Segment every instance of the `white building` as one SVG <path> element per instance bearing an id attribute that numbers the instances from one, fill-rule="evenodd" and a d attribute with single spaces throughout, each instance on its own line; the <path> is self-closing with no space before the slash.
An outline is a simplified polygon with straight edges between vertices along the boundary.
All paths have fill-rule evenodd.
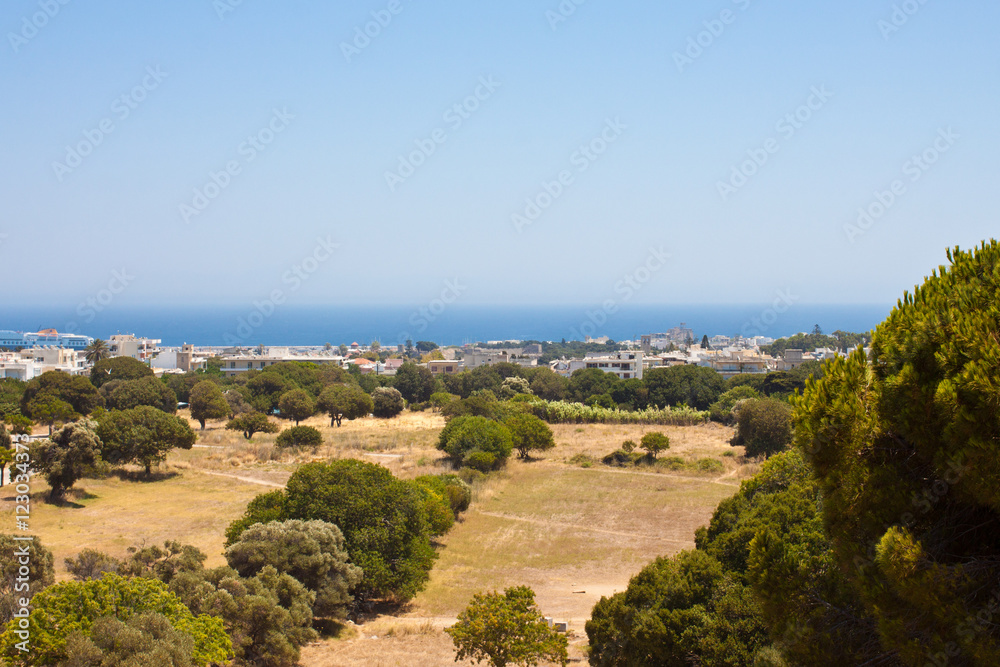
<path id="1" fill-rule="evenodd" d="M 129 357 L 145 362 L 155 357 L 158 352 L 158 346 L 162 341 L 158 339 L 151 339 L 139 338 L 131 334 L 117 334 L 110 336 L 108 342 L 109 351 L 112 357 Z"/>
<path id="2" fill-rule="evenodd" d="M 566 371 L 570 375 L 577 370 L 583 369 L 596 368 L 605 372 L 614 374 L 621 379 L 643 379 L 643 352 L 623 351 L 608 355 L 592 357 L 588 356 L 584 359 L 573 359 L 568 361 Z"/>
<path id="3" fill-rule="evenodd" d="M 0 378 L 13 378 L 28 382 L 46 372 L 57 370 L 73 375 L 84 375 L 90 370 L 85 358 L 85 353 L 76 350 L 52 347 L 24 349 L 18 353 L 0 353 Z"/>

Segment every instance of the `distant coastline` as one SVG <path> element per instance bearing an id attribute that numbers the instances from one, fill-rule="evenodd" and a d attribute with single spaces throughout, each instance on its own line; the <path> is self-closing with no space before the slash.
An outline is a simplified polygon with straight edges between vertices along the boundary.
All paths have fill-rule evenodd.
<path id="1" fill-rule="evenodd" d="M 616 341 L 637 339 L 642 334 L 661 332 L 683 323 L 700 335 L 759 335 L 777 338 L 811 330 L 817 323 L 826 334 L 838 329 L 859 332 L 870 330 L 886 318 L 894 305 L 793 305 L 774 308 L 773 304 L 626 306 L 609 313 L 597 306 L 473 306 L 451 305 L 435 308 L 434 304 L 422 306 L 279 306 L 269 313 L 252 306 L 137 307 L 112 305 L 100 312 L 53 306 L 0 307 L 0 329 L 35 331 L 45 328 L 103 338 L 115 333 L 129 333 L 162 340 L 162 346 L 178 346 L 184 343 L 206 346 L 234 344 L 308 346 L 378 340 L 384 345 L 395 345 L 409 339 L 434 341 L 445 346 L 492 340 L 581 340 L 586 336 L 608 336 Z"/>

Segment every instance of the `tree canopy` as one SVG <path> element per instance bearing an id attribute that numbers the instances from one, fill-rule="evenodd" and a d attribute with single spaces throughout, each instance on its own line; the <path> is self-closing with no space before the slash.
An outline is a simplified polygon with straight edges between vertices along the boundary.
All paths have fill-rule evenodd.
<path id="1" fill-rule="evenodd" d="M 185 419 L 161 411 L 153 407 L 144 405 L 130 410 L 112 410 L 99 419 L 97 433 L 102 443 L 102 458 L 112 464 L 136 463 L 144 467 L 147 477 L 151 472 L 151 467 L 164 461 L 173 448 L 191 449 L 197 437 Z"/>

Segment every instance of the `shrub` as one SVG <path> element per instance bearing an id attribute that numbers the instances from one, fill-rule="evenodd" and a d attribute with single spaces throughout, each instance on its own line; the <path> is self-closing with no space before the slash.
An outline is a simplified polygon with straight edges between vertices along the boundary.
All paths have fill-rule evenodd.
<path id="1" fill-rule="evenodd" d="M 531 451 L 545 451 L 556 447 L 552 431 L 540 418 L 527 414 L 518 414 L 507 418 L 503 423 L 510 431 L 512 438 L 513 448 L 517 450 L 522 458 L 527 459 Z"/>
<path id="2" fill-rule="evenodd" d="M 650 458 L 655 460 L 658 454 L 662 451 L 669 449 L 669 437 L 660 432 L 650 432 L 644 434 L 640 442 L 640 447 L 646 450 Z"/>
<path id="3" fill-rule="evenodd" d="M 717 459 L 709 458 L 701 458 L 696 463 L 697 470 L 701 472 L 714 474 L 723 472 L 723 467 L 722 462 Z"/>
<path id="4" fill-rule="evenodd" d="M 323 521 L 288 520 L 280 522 L 259 523 L 248 528 L 225 552 L 228 564 L 243 577 L 254 577 L 267 566 L 273 566 L 276 571 L 293 577 L 316 595 L 313 611 L 316 616 L 344 618 L 352 599 L 349 591 L 362 580 L 362 570 L 349 562 L 342 533 L 337 526 Z"/>
<path id="5" fill-rule="evenodd" d="M 229 421 L 225 428 L 229 430 L 241 431 L 246 440 L 250 440 L 255 433 L 277 433 L 280 429 L 277 424 L 272 423 L 263 413 L 257 412 L 248 412 L 239 415 Z"/>
<path id="6" fill-rule="evenodd" d="M 382 418 L 394 418 L 404 410 L 404 401 L 401 393 L 397 389 L 386 387 L 379 387 L 374 390 L 371 395 L 373 403 L 373 413 L 375 417 Z"/>
<path id="7" fill-rule="evenodd" d="M 505 463 L 513 447 L 513 440 L 509 429 L 504 425 L 479 416 L 463 416 L 451 420 L 441 432 L 437 446 L 441 450 L 446 452 L 451 458 L 477 470 L 486 471 L 500 467 Z"/>
<path id="8" fill-rule="evenodd" d="M 769 456 L 783 450 L 791 443 L 792 437 L 791 407 L 783 401 L 769 398 L 765 399 L 745 399 L 739 402 L 733 411 L 736 416 L 736 432 L 730 443 L 734 446 L 743 446 L 747 457 Z"/>
<path id="9" fill-rule="evenodd" d="M 424 497 L 412 484 L 396 478 L 383 466 L 351 459 L 302 465 L 290 478 L 284 492 L 270 492 L 252 501 L 245 516 L 232 524 L 227 532 L 230 544 L 235 543 L 242 531 L 254 523 L 285 519 L 322 520 L 340 527 L 351 562 L 363 569 L 363 581 L 355 588 L 355 597 L 363 601 L 373 598 L 388 598 L 405 602 L 424 586 L 436 555 L 430 543 L 431 532 Z"/>
<path id="10" fill-rule="evenodd" d="M 760 398 L 759 392 L 749 385 L 738 385 L 722 394 L 717 401 L 709 407 L 710 420 L 728 424 L 731 424 L 736 420 L 732 413 L 733 407 L 739 400 Z"/>
<path id="11" fill-rule="evenodd" d="M 502 594 L 495 592 L 474 595 L 468 607 L 459 614 L 456 624 L 446 629 L 457 649 L 456 661 L 469 658 L 477 663 L 486 659 L 493 667 L 503 667 L 510 664 L 535 665 L 540 660 L 553 661 L 565 666 L 567 662 L 567 638 L 550 628 L 535 604 L 534 593 L 529 587 L 521 586 L 506 589 Z"/>
<path id="12" fill-rule="evenodd" d="M 309 447 L 314 448 L 319 447 L 323 441 L 320 431 L 313 427 L 307 426 L 295 426 L 281 432 L 275 440 L 277 446 L 283 448 Z"/>

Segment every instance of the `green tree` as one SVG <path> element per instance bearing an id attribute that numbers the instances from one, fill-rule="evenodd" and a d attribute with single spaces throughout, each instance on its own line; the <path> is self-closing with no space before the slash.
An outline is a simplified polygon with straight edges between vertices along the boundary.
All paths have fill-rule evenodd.
<path id="1" fill-rule="evenodd" d="M 230 524 L 225 533 L 227 540 L 225 544 L 227 547 L 233 544 L 245 530 L 256 523 L 264 523 L 283 520 L 286 516 L 285 504 L 286 496 L 284 490 L 276 490 L 256 496 L 249 502 L 243 516 Z"/>
<path id="2" fill-rule="evenodd" d="M 762 399 L 746 399 L 735 405 L 732 411 L 736 418 L 736 431 L 731 441 L 732 446 L 744 446 L 746 456 L 769 456 L 785 449 L 791 444 L 792 434 L 791 407 L 785 402 L 768 398 Z"/>
<path id="3" fill-rule="evenodd" d="M 567 638 L 550 628 L 535 603 L 535 595 L 531 588 L 524 586 L 506 588 L 503 593 L 493 592 L 475 594 L 468 607 L 459 614 L 456 624 L 444 630 L 456 646 L 456 661 L 471 658 L 474 662 L 487 661 L 492 667 L 504 667 L 508 665 L 537 665 L 540 660 L 555 662 L 565 666 L 568 661 Z"/>
<path id="4" fill-rule="evenodd" d="M 99 388 L 106 383 L 115 380 L 136 380 L 146 377 L 154 377 L 154 373 L 145 363 L 130 357 L 114 357 L 101 360 L 95 363 L 90 374 L 90 381 L 95 387 Z"/>
<path id="5" fill-rule="evenodd" d="M 301 421 L 310 417 L 315 413 L 316 408 L 315 403 L 310 395 L 304 389 L 293 389 L 281 395 L 278 405 L 281 416 L 295 422 L 297 427 Z"/>
<path id="6" fill-rule="evenodd" d="M 277 409 L 281 395 L 294 387 L 283 375 L 275 370 L 275 365 L 265 371 L 257 373 L 249 378 L 246 383 L 246 388 L 249 393 L 247 400 L 255 410 L 267 414 L 271 414 Z"/>
<path id="7" fill-rule="evenodd" d="M 156 378 L 147 376 L 137 380 L 118 380 L 105 383 L 101 388 L 101 392 L 105 399 L 105 404 L 108 409 L 126 410 L 140 406 L 151 406 L 166 413 L 173 414 L 177 411 L 177 397 L 173 390 Z"/>
<path id="8" fill-rule="evenodd" d="M 17 378 L 0 378 L 0 417 L 3 417 L 5 421 L 12 417 L 19 415 L 21 411 L 19 406 L 27 384 Z"/>
<path id="9" fill-rule="evenodd" d="M 125 623 L 113 617 L 102 617 L 94 621 L 90 637 L 80 631 L 76 631 L 67 636 L 65 652 L 67 657 L 58 667 L 144 667 L 151 665 L 166 667 L 190 667 L 193 663 L 194 642 L 192 636 L 174 628 L 166 616 L 152 612 L 144 612 L 131 617 Z"/>
<path id="10" fill-rule="evenodd" d="M 94 364 L 110 357 L 110 352 L 106 343 L 103 339 L 97 338 L 92 341 L 85 349 L 85 358 L 88 363 Z"/>
<path id="11" fill-rule="evenodd" d="M 532 451 L 546 451 L 555 447 L 555 442 L 551 428 L 543 421 L 534 415 L 518 414 L 505 419 L 504 424 L 511 433 L 513 448 L 517 450 L 522 459 L 527 459 Z"/>
<path id="12" fill-rule="evenodd" d="M 69 404 L 76 413 L 83 415 L 88 415 L 96 408 L 104 405 L 103 399 L 93 384 L 84 377 L 80 376 L 72 376 L 61 371 L 49 371 L 28 382 L 20 399 L 20 412 L 31 417 L 31 411 L 27 408 L 31 402 L 41 397 L 58 399 Z"/>
<path id="13" fill-rule="evenodd" d="M 746 399 L 753 399 L 760 398 L 760 394 L 752 386 L 743 384 L 733 387 L 722 394 L 717 401 L 710 406 L 709 410 L 711 420 L 731 424 L 735 421 L 735 417 L 732 412 L 735 405 L 740 401 Z"/>
<path id="14" fill-rule="evenodd" d="M 201 665 L 228 660 L 233 655 L 232 644 L 220 620 L 205 615 L 195 616 L 161 581 L 143 578 L 126 579 L 116 574 L 107 574 L 101 578 L 82 582 L 71 581 L 54 584 L 34 596 L 28 622 L 31 650 L 25 654 L 18 650 L 17 620 L 10 622 L 0 639 L 0 654 L 16 664 L 50 666 L 67 659 L 67 640 L 75 633 L 92 639 L 96 622 L 103 617 L 112 617 L 126 622 L 133 616 L 147 612 L 160 614 L 167 618 L 174 629 L 190 637 L 194 645 L 192 654 L 193 664 Z"/>
<path id="15" fill-rule="evenodd" d="M 644 374 L 643 381 L 648 389 L 650 402 L 658 407 L 675 406 L 684 404 L 699 410 L 707 410 L 719 397 L 725 389 L 725 383 L 719 373 L 713 369 L 691 365 L 683 365 L 664 368 L 652 368 Z"/>
<path id="16" fill-rule="evenodd" d="M 199 422 L 202 431 L 206 428 L 206 421 L 210 419 L 222 419 L 230 415 L 230 405 L 218 384 L 208 380 L 202 380 L 191 389 L 189 399 L 191 417 Z"/>
<path id="17" fill-rule="evenodd" d="M 447 453 L 456 463 L 460 462 L 467 466 L 483 471 L 499 468 L 505 464 L 513 447 L 513 441 L 510 430 L 504 425 L 486 418 L 477 416 L 461 416 L 450 420 L 440 434 L 436 448 Z"/>
<path id="18" fill-rule="evenodd" d="M 509 399 L 520 394 L 532 394 L 529 381 L 525 378 L 521 377 L 509 377 L 504 379 L 500 389 L 500 398 Z"/>
<path id="19" fill-rule="evenodd" d="M 11 426 L 11 431 L 17 435 L 30 435 L 32 432 L 33 422 L 29 417 L 19 414 L 8 414 L 4 421 Z"/>
<path id="20" fill-rule="evenodd" d="M 394 388 L 386 387 L 379 387 L 372 392 L 371 396 L 373 403 L 373 415 L 378 418 L 392 418 L 401 413 L 404 407 L 404 401 L 400 392 Z"/>
<path id="21" fill-rule="evenodd" d="M 590 660 L 592 665 L 659 665 L 665 667 L 683 667 L 692 664 L 691 657 L 707 658 L 706 641 L 714 641 L 721 633 L 713 631 L 712 625 L 715 608 L 722 592 L 739 583 L 726 575 L 718 560 L 701 551 L 685 551 L 672 558 L 658 558 L 630 580 L 627 590 L 609 598 L 603 597 L 595 606 L 586 627 L 591 649 Z M 752 631 L 750 655 L 766 641 L 766 632 L 758 620 Z M 707 661 L 702 664 L 751 665 L 751 659 L 740 661 Z"/>
<path id="22" fill-rule="evenodd" d="M 54 425 L 69 422 L 79 417 L 70 404 L 51 395 L 41 394 L 30 401 L 26 408 L 31 417 L 39 423 L 47 426 L 51 437 Z"/>
<path id="23" fill-rule="evenodd" d="M 650 458 L 655 459 L 660 452 L 669 449 L 670 443 L 668 436 L 660 432 L 650 432 L 643 435 L 640 442 L 640 447 L 646 450 Z"/>
<path id="24" fill-rule="evenodd" d="M 273 566 L 277 572 L 290 575 L 316 594 L 313 610 L 316 616 L 344 618 L 353 599 L 349 592 L 362 580 L 362 569 L 349 563 L 342 533 L 337 526 L 323 521 L 288 520 L 280 522 L 259 523 L 248 528 L 225 552 L 229 565 L 243 577 L 254 577 L 267 566 Z"/>
<path id="25" fill-rule="evenodd" d="M 0 560 L 0 625 L 7 625 L 21 606 L 21 599 L 31 599 L 35 594 L 54 583 L 55 579 L 53 555 L 43 544 L 39 536 L 34 536 L 30 542 L 14 539 L 25 535 L 0 534 L 0 553 L 5 554 Z M 28 570 L 26 577 L 20 569 L 24 563 L 19 562 L 22 558 L 28 561 L 26 566 Z"/>
<path id="26" fill-rule="evenodd" d="M 617 376 L 596 368 L 575 370 L 569 380 L 567 391 L 568 399 L 575 402 L 583 403 L 590 397 L 608 393 L 619 380 Z"/>
<path id="27" fill-rule="evenodd" d="M 62 426 L 59 431 L 48 440 L 32 443 L 30 451 L 30 459 L 35 470 L 42 473 L 51 487 L 49 500 L 53 502 L 60 500 L 64 497 L 65 491 L 101 461 L 102 443 L 96 433 L 97 424 L 89 419 Z"/>
<path id="28" fill-rule="evenodd" d="M 173 448 L 191 449 L 197 438 L 186 419 L 165 413 L 153 407 L 144 405 L 130 410 L 112 410 L 100 418 L 97 433 L 102 443 L 102 459 L 115 465 L 135 463 L 144 466 L 147 478 L 151 473 L 152 465 L 162 463 Z"/>
<path id="29" fill-rule="evenodd" d="M 996 443 L 1000 442 L 1000 423 L 996 419 L 1000 382 L 1000 244 L 992 240 L 969 251 L 948 250 L 949 265 L 940 267 L 911 293 L 905 293 L 886 320 L 874 331 L 870 358 L 863 350 L 826 362 L 824 378 L 809 381 L 795 413 L 796 441 L 813 465 L 823 498 L 822 512 L 837 561 L 864 605 L 878 620 L 878 637 L 887 653 L 896 653 L 904 663 L 922 665 L 939 655 L 969 664 L 1000 664 L 1000 631 L 996 623 L 997 583 L 1000 579 L 1000 549 L 995 534 L 1000 521 L 1000 474 Z"/>
<path id="30" fill-rule="evenodd" d="M 425 585 L 436 554 L 430 544 L 430 530 L 423 496 L 413 485 L 397 479 L 383 466 L 349 459 L 324 463 L 311 463 L 300 467 L 289 479 L 284 497 L 272 493 L 259 503 L 252 501 L 245 516 L 233 524 L 226 533 L 231 543 L 238 539 L 240 530 L 255 523 L 285 519 L 320 520 L 335 524 L 342 530 L 351 562 L 364 570 L 363 580 L 354 592 L 357 599 L 365 601 L 375 598 L 386 598 L 398 601 L 408 600 Z"/>
<path id="31" fill-rule="evenodd" d="M 532 377 L 530 386 L 532 393 L 546 400 L 553 401 L 565 400 L 568 390 L 569 380 L 546 367 L 541 367 L 535 371 Z"/>
<path id="32" fill-rule="evenodd" d="M 418 484 L 430 488 L 448 500 L 450 506 L 455 519 L 463 512 L 467 510 L 471 502 L 471 489 L 468 484 L 454 474 L 446 473 L 437 475 L 426 475 L 418 477 L 413 481 Z"/>
<path id="33" fill-rule="evenodd" d="M 435 388 L 435 379 L 432 373 L 426 368 L 408 362 L 401 365 L 397 371 L 392 384 L 401 394 L 405 400 L 411 403 L 425 402 L 429 399 Z"/>
<path id="34" fill-rule="evenodd" d="M 308 426 L 297 426 L 285 430 L 280 433 L 276 439 L 276 445 L 281 448 L 309 447 L 314 448 L 319 447 L 323 441 L 322 434 L 316 428 Z"/>
<path id="35" fill-rule="evenodd" d="M 371 413 L 374 407 L 372 398 L 357 386 L 353 385 L 335 384 L 324 389 L 317 402 L 317 409 L 331 416 L 331 425 L 341 426 L 342 419 L 352 420 L 364 417 Z"/>
<path id="36" fill-rule="evenodd" d="M 273 566 L 265 566 L 256 576 L 244 579 L 229 567 L 180 572 L 169 584 L 170 589 L 196 614 L 204 613 L 221 619 L 232 641 L 237 665 L 276 667 L 292 667 L 299 664 L 299 648 L 316 639 L 318 635 L 312 627 L 313 619 L 312 606 L 316 596 L 290 575 L 278 573 Z"/>
<path id="37" fill-rule="evenodd" d="M 424 353 L 430 352 L 437 349 L 439 347 L 436 343 L 428 341 L 417 341 L 416 348 L 419 352 Z"/>
<path id="38" fill-rule="evenodd" d="M 711 349 L 711 345 L 709 340 L 707 334 L 704 334 L 700 344 L 701 348 L 706 350 Z"/>
<path id="39" fill-rule="evenodd" d="M 248 440 L 252 439 L 253 435 L 257 433 L 277 433 L 280 429 L 278 425 L 273 423 L 264 414 L 257 412 L 248 412 L 237 416 L 229 421 L 225 428 L 231 430 L 242 432 L 243 436 Z"/>

